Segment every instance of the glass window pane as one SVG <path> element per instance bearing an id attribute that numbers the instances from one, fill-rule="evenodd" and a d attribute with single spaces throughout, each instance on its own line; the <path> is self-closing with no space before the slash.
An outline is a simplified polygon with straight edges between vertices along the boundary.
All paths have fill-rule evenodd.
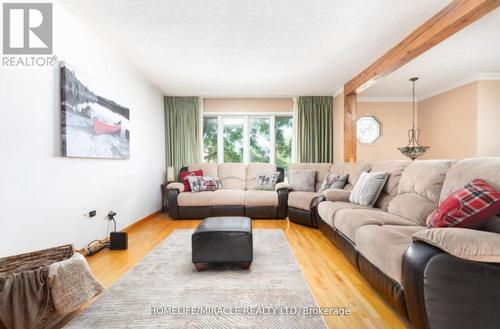
<path id="1" fill-rule="evenodd" d="M 244 117 L 227 117 L 223 119 L 223 136 L 224 158 L 224 162 L 229 163 L 227 162 L 243 163 L 243 145 L 244 123 Z"/>
<path id="2" fill-rule="evenodd" d="M 216 117 L 204 117 L 203 122 L 203 158 L 205 162 L 212 163 L 217 163 L 217 138 L 218 126 Z"/>
<path id="3" fill-rule="evenodd" d="M 287 171 L 288 166 L 291 162 L 292 142 L 293 131 L 292 126 L 292 117 L 275 117 L 276 135 L 275 147 L 276 155 L 276 165 L 280 167 L 284 167 Z"/>
<path id="4" fill-rule="evenodd" d="M 271 145 L 270 132 L 270 118 L 250 118 L 249 122 L 250 128 L 249 127 L 250 133 L 250 162 L 257 163 L 270 163 L 270 149 Z"/>

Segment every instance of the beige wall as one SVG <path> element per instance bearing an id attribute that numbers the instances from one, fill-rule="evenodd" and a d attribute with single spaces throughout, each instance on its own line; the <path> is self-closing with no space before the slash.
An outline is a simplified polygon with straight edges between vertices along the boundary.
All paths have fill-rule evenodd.
<path id="1" fill-rule="evenodd" d="M 203 101 L 203 111 L 207 113 L 214 112 L 226 113 L 237 112 L 260 112 L 264 113 L 283 112 L 293 112 L 293 99 L 291 98 L 205 98 Z"/>
<path id="2" fill-rule="evenodd" d="M 334 145 L 333 146 L 334 162 L 343 162 L 343 135 L 344 113 L 344 95 L 345 94 L 341 93 L 333 98 L 333 141 Z"/>
<path id="3" fill-rule="evenodd" d="M 421 131 L 420 143 L 426 146 L 431 146 L 422 159 L 438 158 L 451 158 L 458 159 L 476 156 L 477 152 L 476 142 L 477 130 L 477 92 L 478 82 L 473 82 L 468 84 L 418 102 L 418 125 Z"/>
<path id="4" fill-rule="evenodd" d="M 406 159 L 396 148 L 406 145 L 408 138 L 407 130 L 411 128 L 412 120 L 412 102 L 358 102 L 357 113 L 358 118 L 362 116 L 374 116 L 381 124 L 381 136 L 372 144 L 362 144 L 358 142 L 357 147 L 357 157 L 358 161 L 378 162 L 378 161 L 398 159 Z"/>
<path id="5" fill-rule="evenodd" d="M 478 109 L 477 116 L 477 143 L 476 147 L 478 156 L 500 156 L 500 81 L 478 81 L 477 107 Z"/>

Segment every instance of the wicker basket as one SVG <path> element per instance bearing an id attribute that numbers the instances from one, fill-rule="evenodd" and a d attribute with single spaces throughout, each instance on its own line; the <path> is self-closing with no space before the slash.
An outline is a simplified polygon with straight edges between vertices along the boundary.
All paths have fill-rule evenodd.
<path id="1" fill-rule="evenodd" d="M 74 253 L 74 249 L 72 245 L 65 245 L 57 247 L 51 248 L 33 252 L 12 256 L 4 258 L 0 258 L 0 277 L 12 273 L 28 270 L 34 270 L 45 265 L 57 262 L 70 258 Z M 57 323 L 59 318 L 62 318 L 56 312 L 51 299 L 49 299 L 49 310 L 38 325 L 38 328 L 48 328 L 52 326 L 52 324 Z M 0 329 L 6 328 L 0 320 Z"/>

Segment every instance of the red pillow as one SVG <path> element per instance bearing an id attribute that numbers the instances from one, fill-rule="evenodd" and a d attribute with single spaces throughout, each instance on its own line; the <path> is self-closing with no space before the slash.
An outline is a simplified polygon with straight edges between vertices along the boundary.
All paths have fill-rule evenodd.
<path id="1" fill-rule="evenodd" d="M 439 207 L 427 217 L 427 225 L 429 228 L 450 227 L 458 227 L 467 228 L 476 227 L 482 224 L 498 213 L 500 213 L 500 192 L 496 191 L 491 185 L 480 179 L 476 179 L 467 184 L 462 188 L 452 193 L 450 196 L 440 203 Z"/>
<path id="2" fill-rule="evenodd" d="M 189 183 L 187 179 L 188 176 L 203 176 L 203 171 L 201 170 L 198 170 L 194 171 L 181 171 L 179 176 L 181 181 L 184 185 L 184 191 L 187 192 L 191 191 Z"/>

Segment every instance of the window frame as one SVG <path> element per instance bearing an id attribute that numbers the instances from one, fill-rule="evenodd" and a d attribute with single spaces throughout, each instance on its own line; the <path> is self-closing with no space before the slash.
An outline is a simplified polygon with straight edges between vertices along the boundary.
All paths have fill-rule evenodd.
<path id="1" fill-rule="evenodd" d="M 225 118 L 229 118 L 233 117 L 243 118 L 243 127 L 244 131 L 243 136 L 243 164 L 250 164 L 250 119 L 257 118 L 266 119 L 270 119 L 270 127 L 274 127 L 270 131 L 270 163 L 275 165 L 276 157 L 276 117 L 289 117 L 292 122 L 292 131 L 295 131 L 295 122 L 293 112 L 256 113 L 258 112 L 245 113 L 239 112 L 206 112 L 208 113 L 203 113 L 202 120 L 208 117 L 211 118 L 217 118 L 217 162 L 220 164 L 224 163 L 224 144 L 223 135 L 224 127 L 223 123 Z M 294 161 L 293 157 L 295 145 L 295 134 L 292 133 L 292 156 L 291 163 Z M 204 142 L 201 138 L 201 154 L 203 154 L 204 148 Z M 201 134 L 203 137 L 203 125 L 201 125 Z M 202 162 L 206 162 L 204 158 L 201 158 Z"/>

